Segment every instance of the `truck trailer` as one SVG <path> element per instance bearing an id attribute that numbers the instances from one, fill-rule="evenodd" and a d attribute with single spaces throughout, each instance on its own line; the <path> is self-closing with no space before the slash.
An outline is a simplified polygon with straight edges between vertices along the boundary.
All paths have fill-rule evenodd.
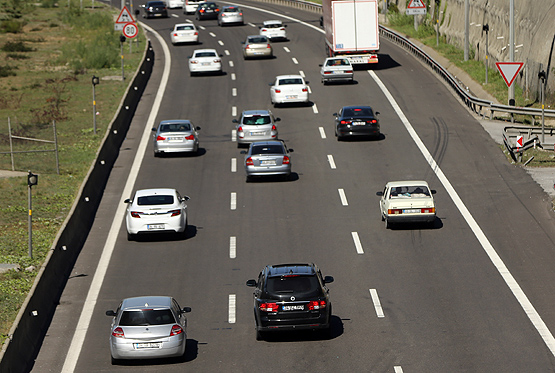
<path id="1" fill-rule="evenodd" d="M 350 60 L 352 64 L 369 64 L 378 62 L 379 40 L 378 11 L 378 0 L 323 0 L 322 5 L 322 9 L 323 13 L 322 20 L 325 32 L 326 50 L 328 57 L 341 56 L 345 56 Z"/>

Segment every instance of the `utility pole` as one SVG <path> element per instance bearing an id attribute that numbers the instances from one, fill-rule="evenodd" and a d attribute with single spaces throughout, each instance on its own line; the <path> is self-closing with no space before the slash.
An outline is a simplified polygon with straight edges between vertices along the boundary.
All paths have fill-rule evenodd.
<path id="1" fill-rule="evenodd" d="M 514 0 L 510 0 L 510 33 L 509 42 L 510 58 L 509 62 L 514 62 L 515 42 L 514 16 Z M 509 85 L 509 106 L 515 106 L 515 95 L 514 84 Z M 513 117 L 511 116 L 511 117 L 513 121 Z"/>
<path id="2" fill-rule="evenodd" d="M 470 6 L 469 4 L 469 0 L 465 0 L 465 31 L 464 52 L 464 61 L 468 61 L 469 57 L 469 10 Z"/>

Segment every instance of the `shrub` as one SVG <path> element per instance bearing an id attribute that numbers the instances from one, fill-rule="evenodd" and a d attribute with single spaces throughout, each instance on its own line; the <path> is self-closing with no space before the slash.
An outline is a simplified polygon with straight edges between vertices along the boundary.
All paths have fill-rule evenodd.
<path id="1" fill-rule="evenodd" d="M 24 25 L 24 23 L 16 20 L 10 19 L 6 20 L 0 21 L 0 32 L 5 33 L 21 33 Z"/>
<path id="2" fill-rule="evenodd" d="M 11 66 L 5 65 L 7 66 L 0 66 L 0 77 L 16 76 L 16 72 L 12 70 L 16 70 L 16 68 Z"/>
<path id="3" fill-rule="evenodd" d="M 5 52 L 26 52 L 33 51 L 33 49 L 27 46 L 21 41 L 17 41 L 11 42 L 13 41 L 8 41 L 2 46 L 1 50 Z"/>

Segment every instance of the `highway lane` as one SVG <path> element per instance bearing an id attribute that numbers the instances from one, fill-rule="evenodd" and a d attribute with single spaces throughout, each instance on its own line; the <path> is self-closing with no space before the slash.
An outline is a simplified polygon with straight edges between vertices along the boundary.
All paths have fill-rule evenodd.
<path id="1" fill-rule="evenodd" d="M 108 318 L 102 314 L 126 296 L 161 292 L 175 296 L 183 305 L 193 306 L 189 328 L 190 350 L 183 362 L 175 364 L 148 362 L 118 368 L 136 371 L 171 371 L 185 368 L 199 371 L 228 370 L 251 371 L 270 361 L 284 371 L 325 370 L 393 371 L 395 366 L 411 371 L 549 371 L 554 360 L 489 261 L 464 220 L 406 132 L 402 124 L 370 75 L 363 71 L 356 72 L 357 85 L 321 87 L 316 66 L 322 61 L 322 37 L 294 23 L 287 27 L 293 41 L 274 44 L 277 58 L 265 61 L 241 61 L 237 40 L 251 31 L 250 26 L 220 29 L 212 21 L 198 22 L 217 37 L 201 34 L 204 46 L 230 50 L 230 57 L 224 57 L 226 76 L 189 78 L 185 58 L 192 47 L 173 48 L 172 80 L 169 87 L 176 100 L 165 99 L 158 119 L 186 116 L 202 127 L 202 156 L 153 159 L 150 146 L 135 187 L 174 186 L 192 198 L 189 204 L 191 229 L 187 241 L 153 240 L 129 244 L 122 229 L 76 371 L 111 371 L 107 342 Z M 381 52 L 399 66 L 381 66 L 376 72 L 392 92 L 413 125 L 459 193 L 513 271 L 513 267 L 544 311 L 553 297 L 550 293 L 549 245 L 552 229 L 543 220 L 530 223 L 529 215 L 550 218 L 538 187 L 520 171 L 508 165 L 497 148 L 475 121 L 434 77 L 404 52 L 383 42 Z M 334 307 L 334 338 L 326 342 L 305 334 L 286 335 L 261 343 L 254 340 L 250 289 L 244 286 L 245 279 L 254 278 L 265 263 L 314 260 L 326 274 L 334 275 L 337 281 L 330 285 Z M 311 83 L 317 114 L 309 107 L 273 109 L 280 118 L 280 134 L 295 151 L 293 168 L 299 178 L 287 183 L 266 182 L 245 184 L 240 164 L 242 157 L 231 138 L 233 105 L 239 109 L 269 106 L 268 82 L 278 73 L 303 71 Z M 434 230 L 407 229 L 385 230 L 379 218 L 376 193 L 388 179 L 425 177 L 438 192 L 436 196 L 441 222 Z M 333 137 L 332 114 L 340 105 L 370 102 L 380 113 L 385 140 L 337 143 Z M 510 240 L 524 234 L 508 225 L 506 216 L 518 212 L 541 247 L 521 247 Z M 385 316 L 378 318 L 369 291 L 376 288 Z M 229 295 L 237 296 L 236 321 L 230 324 Z M 148 23 L 161 27 L 164 37 L 171 20 L 154 20 Z M 236 237 L 236 258 L 229 258 L 229 237 Z M 248 17 L 258 23 L 269 17 L 245 10 Z M 357 232 L 364 253 L 357 253 L 351 232 Z M 237 194 L 237 210 L 230 209 L 231 192 Z M 235 174 L 230 169 L 231 157 L 240 161 Z M 338 188 L 343 188 L 348 205 L 342 204 Z M 64 300 L 60 312 L 72 317 Z M 332 155 L 336 168 L 331 169 L 328 156 Z"/>

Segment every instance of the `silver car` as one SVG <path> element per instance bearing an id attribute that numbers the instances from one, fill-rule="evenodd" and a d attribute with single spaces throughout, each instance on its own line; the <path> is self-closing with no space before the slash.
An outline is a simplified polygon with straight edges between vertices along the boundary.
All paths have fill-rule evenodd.
<path id="1" fill-rule="evenodd" d="M 249 35 L 243 43 L 243 55 L 244 59 L 261 57 L 264 58 L 269 58 L 273 57 L 273 50 L 268 37 L 261 35 Z"/>
<path id="2" fill-rule="evenodd" d="M 223 6 L 221 10 L 218 15 L 218 25 L 221 26 L 233 24 L 244 25 L 243 13 L 239 7 L 230 5 L 228 6 Z"/>
<path id="3" fill-rule="evenodd" d="M 246 181 L 248 182 L 255 176 L 273 176 L 278 175 L 283 176 L 286 181 L 291 173 L 291 158 L 290 154 L 294 149 L 288 149 L 282 141 L 263 141 L 252 143 L 245 155 L 244 164 L 246 175 Z"/>
<path id="4" fill-rule="evenodd" d="M 344 57 L 331 57 L 326 59 L 322 65 L 320 65 L 321 69 L 320 72 L 321 76 L 321 80 L 324 85 L 331 81 L 339 81 L 343 80 L 346 81 L 353 82 L 353 78 L 354 74 L 352 65 L 348 59 Z"/>
<path id="5" fill-rule="evenodd" d="M 239 120 L 234 119 L 232 123 L 236 123 L 236 136 L 238 147 L 240 147 L 244 144 L 249 144 L 256 141 L 275 140 L 278 138 L 278 130 L 275 122 L 280 121 L 280 118 L 275 118 L 273 114 L 268 110 L 246 110 L 248 111 L 243 111 Z"/>
<path id="6" fill-rule="evenodd" d="M 174 298 L 166 296 L 143 296 L 124 299 L 115 311 L 111 310 L 106 311 L 106 315 L 113 317 L 110 330 L 111 334 L 109 340 L 112 364 L 117 364 L 120 359 L 145 359 L 175 357 L 183 356 L 185 352 L 187 335 L 186 331 L 187 321 L 185 314 L 191 311 L 190 307 L 181 308 Z"/>
<path id="7" fill-rule="evenodd" d="M 199 148 L 198 131 L 200 127 L 195 127 L 190 120 L 165 120 L 160 122 L 158 128 L 152 128 L 153 133 L 154 155 L 155 157 L 166 153 L 185 152 L 190 152 L 197 153 Z"/>

